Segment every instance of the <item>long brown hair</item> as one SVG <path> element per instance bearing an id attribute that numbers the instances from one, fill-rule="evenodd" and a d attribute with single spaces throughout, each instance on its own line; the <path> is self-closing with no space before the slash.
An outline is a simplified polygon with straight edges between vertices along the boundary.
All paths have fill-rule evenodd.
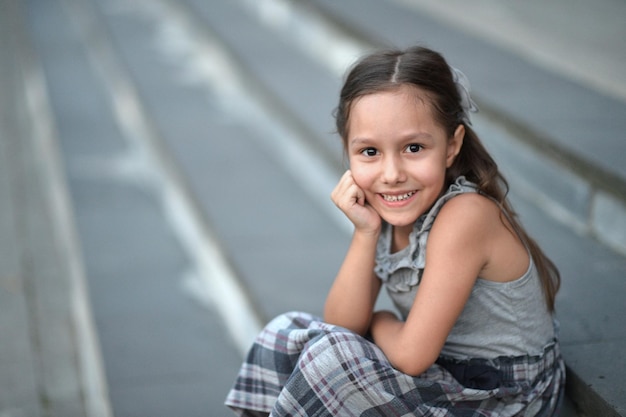
<path id="1" fill-rule="evenodd" d="M 560 274 L 553 262 L 546 256 L 536 242 L 527 234 L 507 199 L 509 187 L 507 182 L 500 172 L 496 163 L 484 147 L 476 133 L 464 122 L 460 96 L 455 85 L 451 69 L 443 57 L 439 53 L 424 47 L 417 46 L 404 50 L 389 50 L 377 52 L 367 56 L 358 61 L 348 74 L 340 95 L 339 103 L 334 113 L 336 122 L 337 131 L 346 145 L 351 107 L 355 100 L 365 95 L 396 89 L 403 85 L 415 86 L 425 93 L 431 104 L 436 121 L 445 129 L 448 137 L 452 137 L 459 124 L 464 124 L 465 134 L 462 147 L 453 164 L 446 172 L 446 188 L 458 177 L 462 175 L 468 180 L 476 184 L 480 192 L 497 202 L 516 233 L 528 248 L 539 273 L 548 309 L 553 312 L 555 297 L 560 285 Z"/>

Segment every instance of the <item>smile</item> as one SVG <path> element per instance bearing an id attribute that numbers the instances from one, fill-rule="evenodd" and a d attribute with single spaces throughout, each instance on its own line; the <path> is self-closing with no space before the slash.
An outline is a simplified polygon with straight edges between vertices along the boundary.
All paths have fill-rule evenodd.
<path id="1" fill-rule="evenodd" d="M 393 195 L 381 194 L 382 198 L 386 201 L 389 202 L 394 202 L 403 201 L 408 199 L 414 195 L 418 191 L 411 191 L 404 194 L 397 195 Z"/>

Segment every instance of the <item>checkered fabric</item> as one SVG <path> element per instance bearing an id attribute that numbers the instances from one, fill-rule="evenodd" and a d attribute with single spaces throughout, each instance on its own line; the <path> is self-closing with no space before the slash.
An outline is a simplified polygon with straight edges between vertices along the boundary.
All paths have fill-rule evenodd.
<path id="1" fill-rule="evenodd" d="M 486 389 L 468 388 L 457 381 L 448 370 L 436 363 L 419 377 L 412 377 L 395 370 L 377 346 L 361 336 L 342 328 L 324 323 L 319 318 L 303 313 L 288 313 L 275 318 L 260 334 L 252 347 L 226 400 L 226 404 L 239 416 L 313 416 L 430 416 L 434 417 L 515 416 L 553 416 L 558 414 L 563 394 L 565 371 L 557 343 L 549 345 L 542 356 L 530 357 L 498 358 L 493 360 L 471 359 L 472 366 L 478 364 L 498 374 L 497 386 Z"/>

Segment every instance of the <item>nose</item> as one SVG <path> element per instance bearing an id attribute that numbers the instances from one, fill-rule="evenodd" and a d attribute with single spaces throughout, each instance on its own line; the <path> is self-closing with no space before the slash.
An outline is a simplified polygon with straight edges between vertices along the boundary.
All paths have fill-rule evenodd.
<path id="1" fill-rule="evenodd" d="M 383 183 L 391 185 L 404 182 L 406 180 L 406 176 L 403 163 L 399 157 L 395 156 L 389 156 L 383 159 L 381 179 Z"/>

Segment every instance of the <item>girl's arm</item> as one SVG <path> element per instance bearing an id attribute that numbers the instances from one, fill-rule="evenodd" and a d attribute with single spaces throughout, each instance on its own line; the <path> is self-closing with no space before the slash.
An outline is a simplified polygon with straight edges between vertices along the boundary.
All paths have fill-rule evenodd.
<path id="1" fill-rule="evenodd" d="M 447 337 L 470 295 L 473 285 L 489 259 L 490 247 L 490 237 L 493 232 L 493 210 L 489 207 L 490 201 L 478 195 L 467 194 L 455 198 L 446 203 L 438 215 L 429 236 L 426 252 L 426 265 L 417 295 L 406 322 L 399 321 L 392 313 L 386 312 L 375 313 L 372 322 L 371 329 L 374 340 L 387 356 L 391 363 L 399 370 L 410 375 L 419 375 L 432 365 L 438 357 Z"/>
<path id="2" fill-rule="evenodd" d="M 343 176 L 331 196 L 333 201 L 346 215 L 355 226 L 352 241 L 346 256 L 327 298 L 324 311 L 324 321 L 341 326 L 363 335 L 369 330 L 374 304 L 380 289 L 380 282 L 373 272 L 374 268 L 376 247 L 381 227 L 381 221 L 380 217 L 365 200 L 363 191 L 356 185 L 349 169 Z"/>
<path id="3" fill-rule="evenodd" d="M 374 307 L 380 288 L 380 280 L 373 274 L 377 236 L 356 231 L 355 230 L 349 250 L 327 297 L 324 312 L 324 320 L 329 323 L 338 325 L 349 329 L 364 336 L 369 329 Z"/>

